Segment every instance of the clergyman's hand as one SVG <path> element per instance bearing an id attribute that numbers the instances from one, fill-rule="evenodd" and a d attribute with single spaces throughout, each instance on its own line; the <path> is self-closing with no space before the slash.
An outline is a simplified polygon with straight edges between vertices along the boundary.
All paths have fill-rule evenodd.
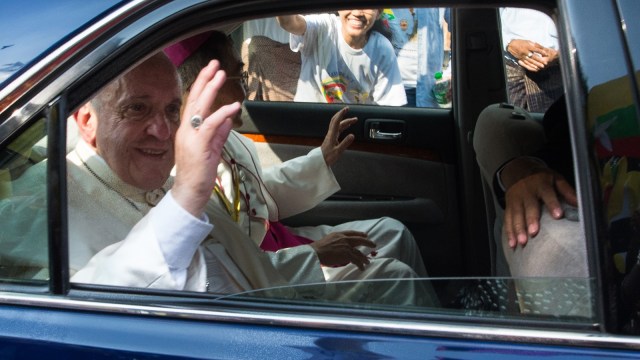
<path id="1" fill-rule="evenodd" d="M 174 199 L 186 210 L 196 217 L 200 217 L 213 189 L 223 146 L 226 141 L 232 126 L 232 120 L 240 110 L 240 103 L 236 102 L 222 107 L 212 113 L 211 108 L 220 88 L 224 85 L 226 78 L 225 72 L 220 69 L 220 65 L 217 60 L 213 60 L 201 71 L 193 84 L 182 114 L 181 123 L 176 135 L 175 147 L 176 165 L 176 177 L 172 192 Z M 200 126 L 196 128 L 192 125 L 192 118 L 198 114 L 203 120 Z"/>
<path id="2" fill-rule="evenodd" d="M 309 244 L 316 252 L 321 264 L 325 266 L 342 266 L 351 262 L 361 270 L 364 270 L 365 266 L 370 262 L 366 255 L 359 251 L 356 247 L 361 246 L 365 246 L 371 248 L 375 248 L 376 244 L 369 240 L 366 233 L 355 231 L 344 231 L 327 234 L 324 238 Z"/>
<path id="3" fill-rule="evenodd" d="M 321 150 L 324 158 L 328 166 L 332 166 L 339 158 L 342 154 L 353 142 L 355 138 L 353 134 L 349 134 L 340 141 L 339 138 L 342 132 L 357 122 L 358 119 L 355 117 L 344 119 L 344 117 L 348 111 L 348 107 L 345 107 L 340 110 L 332 117 L 327 134 L 321 146 Z"/>
<path id="4" fill-rule="evenodd" d="M 577 206 L 577 197 L 574 189 L 560 174 L 550 169 L 546 168 L 526 176 L 509 187 L 505 195 L 504 229 L 508 240 L 508 245 L 513 249 L 519 244 L 525 247 L 529 237 L 535 237 L 540 229 L 541 203 L 544 203 L 553 218 L 560 219 L 564 215 L 560 199 L 564 199 L 569 205 Z"/>

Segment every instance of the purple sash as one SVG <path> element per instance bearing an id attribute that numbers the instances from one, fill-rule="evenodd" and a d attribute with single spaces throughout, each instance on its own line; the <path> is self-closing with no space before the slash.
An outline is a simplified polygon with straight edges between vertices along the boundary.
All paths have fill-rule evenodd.
<path id="1" fill-rule="evenodd" d="M 269 228 L 260 246 L 261 250 L 274 252 L 281 249 L 312 243 L 313 241 L 307 238 L 293 234 L 280 222 L 273 222 L 269 221 Z"/>

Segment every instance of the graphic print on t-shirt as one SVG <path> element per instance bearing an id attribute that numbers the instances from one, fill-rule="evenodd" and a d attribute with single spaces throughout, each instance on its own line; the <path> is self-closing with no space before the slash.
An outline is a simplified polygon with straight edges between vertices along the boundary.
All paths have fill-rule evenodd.
<path id="1" fill-rule="evenodd" d="M 325 98 L 327 103 L 344 103 L 344 99 L 343 97 L 346 90 L 346 85 L 342 78 L 338 76 L 334 78 L 334 77 L 323 79 L 322 84 L 323 94 Z"/>
<path id="2" fill-rule="evenodd" d="M 323 95 L 328 103 L 348 103 L 365 104 L 369 97 L 369 92 L 364 92 L 358 89 L 351 88 L 351 84 L 355 84 L 358 82 L 350 81 L 341 75 L 335 76 L 323 79 L 322 84 Z"/>

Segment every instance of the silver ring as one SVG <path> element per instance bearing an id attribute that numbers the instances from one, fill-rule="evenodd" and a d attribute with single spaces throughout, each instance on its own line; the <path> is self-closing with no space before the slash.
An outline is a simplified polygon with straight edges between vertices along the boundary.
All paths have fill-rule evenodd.
<path id="1" fill-rule="evenodd" d="M 527 56 L 527 58 L 531 58 L 533 55 L 532 51 L 531 53 L 530 51 Z"/>
<path id="2" fill-rule="evenodd" d="M 194 129 L 198 129 L 201 124 L 202 124 L 203 120 L 201 116 L 199 115 L 194 115 L 190 120 L 191 125 Z"/>

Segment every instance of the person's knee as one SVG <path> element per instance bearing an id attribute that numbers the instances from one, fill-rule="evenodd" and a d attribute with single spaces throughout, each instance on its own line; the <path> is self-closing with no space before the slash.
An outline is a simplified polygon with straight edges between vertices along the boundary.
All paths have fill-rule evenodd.
<path id="1" fill-rule="evenodd" d="M 395 259 L 389 258 L 385 258 L 383 259 L 379 259 L 380 261 L 376 275 L 376 278 L 381 279 L 398 279 L 413 278 L 417 278 L 418 276 L 414 270 L 409 266 L 403 262 Z"/>
<path id="2" fill-rule="evenodd" d="M 410 234 L 410 233 L 407 227 L 400 221 L 394 218 L 388 217 L 384 216 L 386 217 L 383 217 L 379 218 L 377 227 L 378 226 L 379 226 L 385 229 L 389 229 L 394 231 L 397 232 L 405 233 L 405 232 Z"/>
<path id="3" fill-rule="evenodd" d="M 586 256 L 586 243 L 580 222 L 564 219 L 553 219 L 545 208 L 540 219 L 540 231 L 536 236 L 529 239 L 525 247 L 519 246 L 515 249 L 510 249 L 506 243 L 506 238 L 503 231 L 502 245 L 512 276 L 575 277 L 588 277 L 588 268 Z"/>
<path id="4" fill-rule="evenodd" d="M 400 221 L 396 219 L 389 217 L 382 217 L 378 219 L 375 227 L 380 229 L 381 233 L 386 234 L 385 236 L 390 239 L 397 239 L 401 243 L 403 247 L 408 246 L 415 244 L 415 240 L 410 230 Z"/>

